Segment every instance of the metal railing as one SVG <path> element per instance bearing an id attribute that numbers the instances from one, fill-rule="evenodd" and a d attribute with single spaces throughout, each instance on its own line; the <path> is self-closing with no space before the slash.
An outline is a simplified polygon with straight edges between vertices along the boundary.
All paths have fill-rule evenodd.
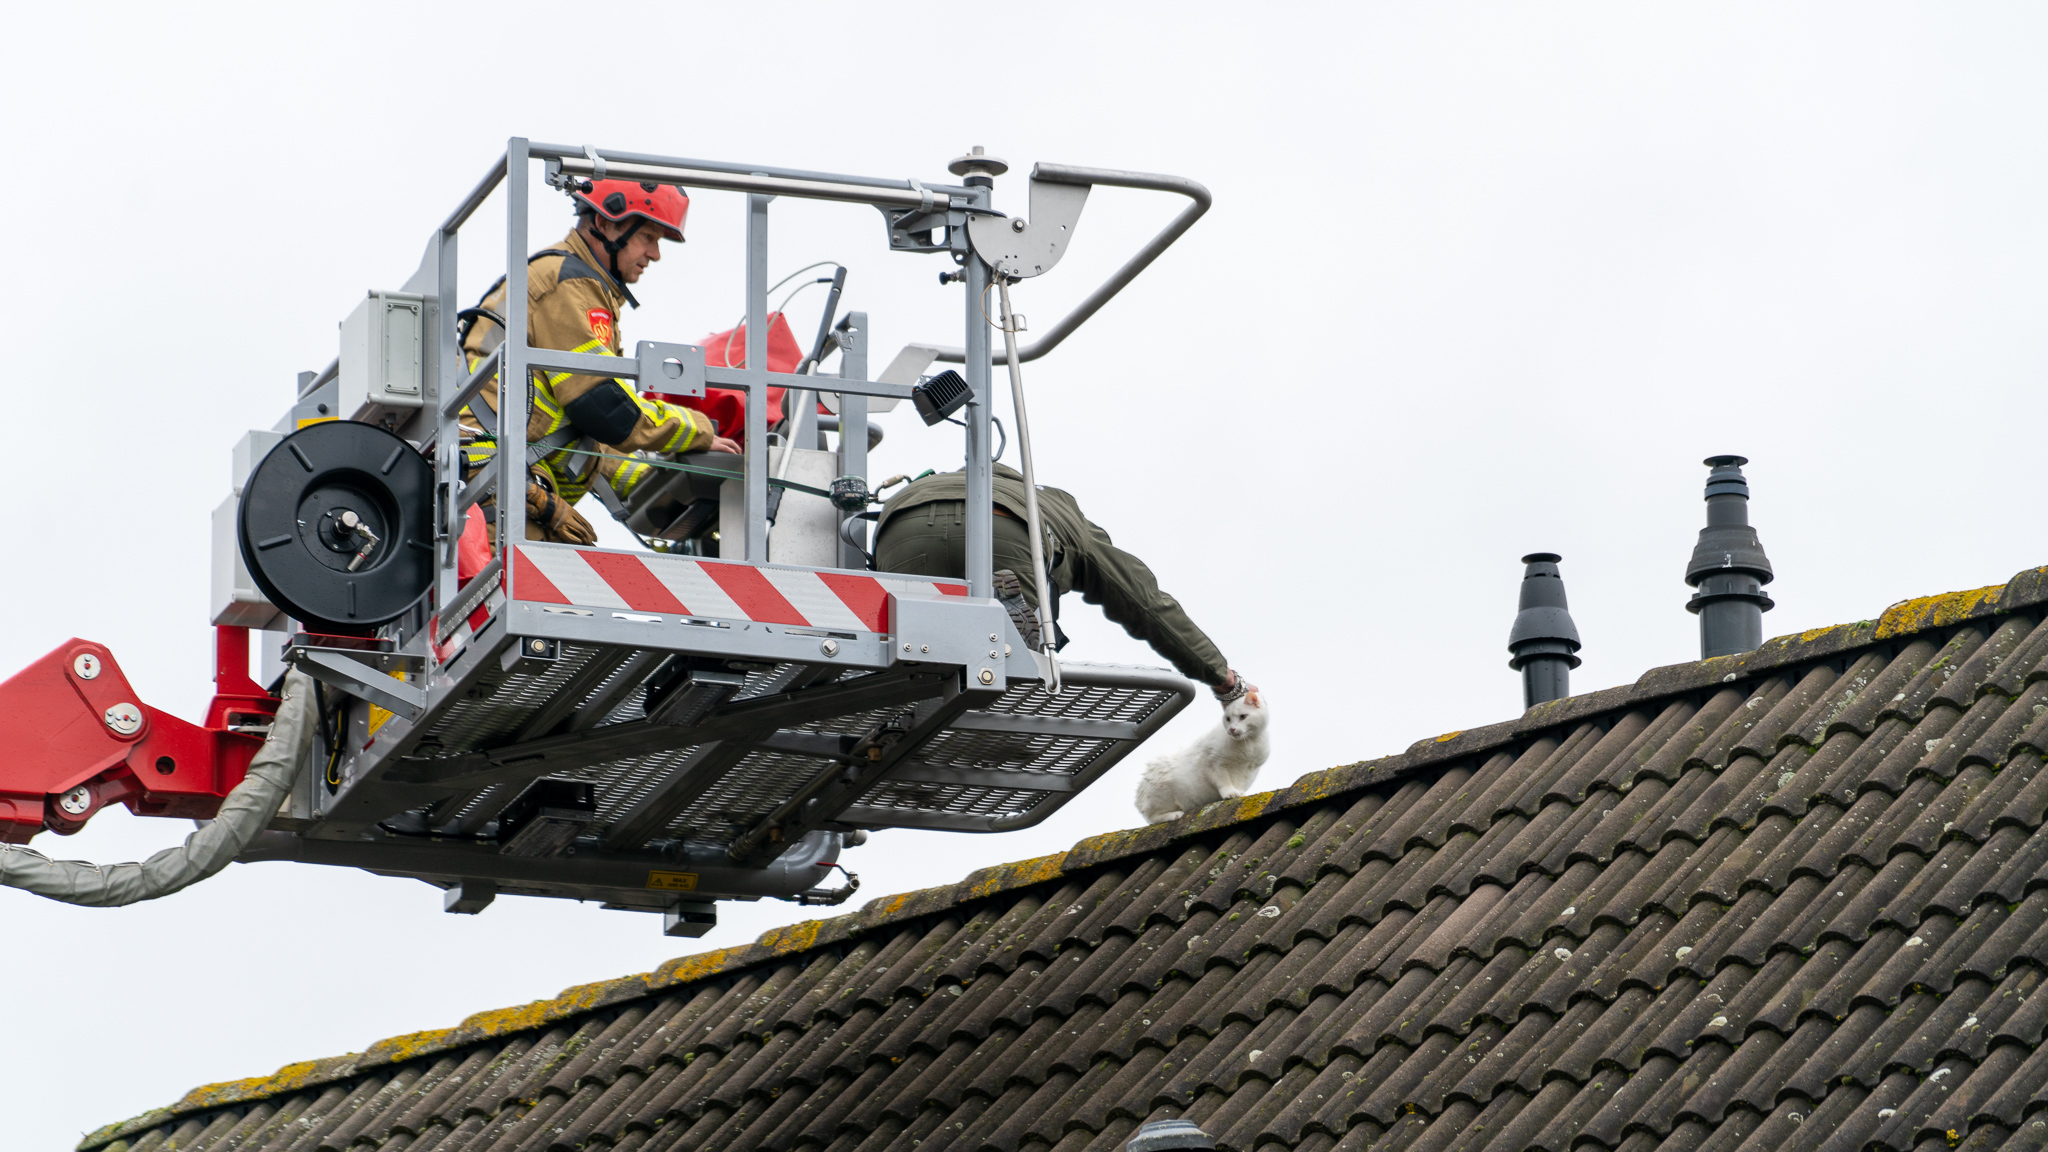
<path id="1" fill-rule="evenodd" d="M 989 189 L 854 176 L 542 144 L 516 138 L 433 236 L 421 272 L 407 288 L 437 299 L 430 405 L 440 499 L 438 604 L 454 606 L 458 593 L 454 543 L 469 507 L 498 495 L 494 563 L 505 567 L 508 547 L 525 538 L 525 500 L 515 488 L 526 471 L 529 396 L 523 387 L 500 387 L 496 417 L 497 452 L 490 465 L 463 484 L 460 423 L 463 412 L 491 380 L 520 381 L 536 369 L 603 375 L 636 382 L 650 373 L 648 356 L 600 356 L 533 347 L 527 343 L 527 262 L 530 251 L 528 180 L 522 178 L 537 160 L 570 177 L 624 178 L 746 193 L 746 353 L 743 367 L 704 368 L 703 384 L 745 392 L 743 559 L 757 564 L 768 561 L 767 388 L 817 389 L 819 378 L 766 370 L 768 209 L 773 198 L 785 196 L 935 212 L 988 211 Z M 462 228 L 501 184 L 506 198 L 505 342 L 471 369 L 455 335 L 458 236 Z M 968 517 L 970 592 L 983 597 L 992 591 L 987 331 L 974 305 L 988 272 L 970 257 L 965 342 L 981 354 L 965 373 L 974 395 L 967 406 L 964 460 L 972 499 Z M 840 416 L 845 472 L 865 477 L 867 397 L 909 398 L 912 388 L 865 379 L 865 340 L 858 356 L 842 357 L 842 372 L 829 388 L 847 398 Z M 965 250 L 964 231 L 954 244 Z"/>
<path id="2" fill-rule="evenodd" d="M 525 500 L 517 485 L 527 469 L 528 394 L 524 387 L 500 387 L 496 419 L 497 453 L 489 467 L 463 483 L 459 420 L 489 380 L 520 381 L 536 369 L 595 374 L 639 382 L 659 359 L 644 354 L 610 357 L 531 347 L 527 342 L 529 173 L 535 161 L 569 177 L 634 179 L 746 194 L 746 366 L 703 368 L 703 384 L 744 392 L 744 537 L 739 559 L 764 564 L 769 556 L 767 388 L 817 389 L 819 378 L 766 370 L 769 205 L 777 196 L 861 204 L 946 220 L 947 247 L 964 266 L 963 344 L 939 349 L 939 360 L 961 363 L 972 395 L 965 408 L 966 548 L 969 594 L 984 598 L 992 593 L 991 369 L 996 362 L 980 302 L 992 270 L 971 248 L 964 223 L 970 214 L 992 215 L 989 187 L 878 178 L 513 140 L 431 238 L 419 273 L 406 287 L 438 304 L 429 311 L 436 338 L 429 342 L 430 418 L 439 496 L 437 604 L 454 606 L 459 589 L 455 544 L 468 508 L 499 493 L 494 557 L 511 583 L 507 548 L 525 538 Z M 504 344 L 471 369 L 456 336 L 458 247 L 460 229 L 502 184 L 506 199 Z M 1038 181 L 1162 190 L 1187 196 L 1194 202 L 1037 341 L 1018 350 L 1020 361 L 1034 360 L 1060 343 L 1149 265 L 1209 208 L 1208 190 L 1185 178 L 1041 163 L 1031 174 Z M 858 356 L 843 356 L 840 377 L 829 387 L 844 397 L 840 419 L 843 471 L 865 478 L 867 397 L 907 398 L 912 387 L 866 380 L 865 340 Z"/>

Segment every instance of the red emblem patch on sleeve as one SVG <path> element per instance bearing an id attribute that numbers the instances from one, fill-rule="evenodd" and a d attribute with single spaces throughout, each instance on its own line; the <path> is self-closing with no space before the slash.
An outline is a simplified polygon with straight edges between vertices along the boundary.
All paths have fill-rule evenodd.
<path id="1" fill-rule="evenodd" d="M 614 343 L 614 320 L 611 313 L 603 309 L 591 309 L 586 312 L 591 333 L 608 346 Z"/>

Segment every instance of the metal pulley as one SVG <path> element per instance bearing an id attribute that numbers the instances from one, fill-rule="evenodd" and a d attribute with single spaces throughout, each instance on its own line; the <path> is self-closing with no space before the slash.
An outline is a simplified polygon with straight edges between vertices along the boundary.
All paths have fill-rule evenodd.
<path id="1" fill-rule="evenodd" d="M 237 524 L 241 553 L 251 577 L 273 603 L 311 628 L 344 631 L 382 624 L 400 616 L 428 590 L 433 575 L 432 472 L 429 463 L 406 441 L 374 425 L 351 421 L 328 421 L 307 426 L 283 439 L 253 471 L 244 487 Z"/>

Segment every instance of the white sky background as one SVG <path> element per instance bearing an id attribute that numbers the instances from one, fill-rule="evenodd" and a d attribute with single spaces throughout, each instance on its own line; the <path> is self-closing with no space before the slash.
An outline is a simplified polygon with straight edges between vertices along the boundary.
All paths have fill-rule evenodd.
<path id="1" fill-rule="evenodd" d="M 4 299 L 13 483 L 0 674 L 77 635 L 108 643 L 147 702 L 196 720 L 210 691 L 207 538 L 237 437 L 279 418 L 298 370 L 324 367 L 354 301 L 411 275 L 427 237 L 510 137 L 929 180 L 976 142 L 1013 163 L 996 204 L 1022 213 L 1028 164 L 1043 160 L 1184 174 L 1214 190 L 1214 210 L 1056 354 L 1028 366 L 1040 472 L 1143 558 L 1275 704 L 1275 750 L 1261 786 L 1519 713 L 1519 679 L 1504 666 L 1523 552 L 1557 550 L 1586 650 L 1576 689 L 1609 687 L 1698 652 L 1681 573 L 1700 525 L 1705 455 L 1748 454 L 1755 522 L 1779 574 L 1767 635 L 1865 618 L 1908 596 L 1996 583 L 2047 558 L 2036 496 L 2047 257 L 2044 13 L 2018 5 L 1472 5 L 1214 6 L 1179 4 L 914 9 L 805 4 L 643 7 L 618 26 L 561 4 L 25 7 L 9 17 L 0 113 L 15 161 L 0 207 L 16 224 Z M 475 918 L 443 915 L 436 889 L 349 870 L 246 865 L 156 905 L 97 912 L 0 890 L 0 982 L 9 1003 L 0 1092 L 8 1148 L 50 1149 L 207 1082 L 247 1076 L 634 971 L 816 914 L 785 903 L 732 904 L 702 942 L 664 939 L 654 917 L 508 897 Z M 872 209 L 782 201 L 773 210 L 773 275 L 822 258 L 851 266 L 846 306 L 870 312 L 876 370 L 906 340 L 960 341 L 962 290 L 935 283 L 944 259 L 887 253 Z M 1129 801 L 1141 753 L 1039 829 L 992 837 L 884 832 L 846 857 L 871 897 L 936 884 L 1137 822 Z M 653 269 L 625 337 L 690 341 L 742 315 L 739 197 L 695 196 L 688 243 Z M 1067 261 L 1015 295 L 1041 332 L 1182 205 L 1168 196 L 1111 190 L 1092 196 Z M 112 863 L 177 843 L 190 825 L 112 813 L 42 851 Z M 958 465 L 957 433 L 925 431 L 907 410 L 889 417 L 873 475 Z M 1074 597 L 1072 658 L 1158 662 Z M 503 269 L 502 214 L 487 208 L 465 234 L 465 295 Z M 567 227 L 563 202 L 537 189 L 533 248 Z M 1190 740 L 1214 715 L 1205 703 L 1175 722 L 1152 751 Z M 807 340 L 822 292 L 791 309 Z"/>

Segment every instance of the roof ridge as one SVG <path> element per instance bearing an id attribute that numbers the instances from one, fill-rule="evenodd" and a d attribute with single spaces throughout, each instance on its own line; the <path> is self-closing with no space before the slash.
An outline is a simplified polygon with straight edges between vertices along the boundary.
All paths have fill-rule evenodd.
<path id="1" fill-rule="evenodd" d="M 82 1139 L 79 1149 L 90 1149 L 177 1117 L 292 1092 L 502 1036 L 539 1028 L 686 985 L 732 978 L 766 961 L 852 940 L 872 931 L 1163 848 L 1282 811 L 1319 803 L 1342 793 L 1385 785 L 1567 724 L 1882 644 L 1892 640 L 2048 603 L 2048 566 L 2023 570 L 2004 584 L 1898 601 L 1877 618 L 1776 637 L 1751 652 L 1650 669 L 1634 683 L 1536 705 L 1516 719 L 1419 740 L 1401 753 L 1305 774 L 1284 788 L 1210 805 L 1180 820 L 1085 837 L 1064 852 L 977 870 L 957 883 L 877 898 L 853 913 L 774 928 L 748 944 L 679 957 L 650 972 L 568 988 L 553 998 L 474 1014 L 455 1026 L 382 1039 L 359 1053 L 288 1064 L 272 1074 L 201 1086 L 171 1105 L 102 1128 Z"/>

